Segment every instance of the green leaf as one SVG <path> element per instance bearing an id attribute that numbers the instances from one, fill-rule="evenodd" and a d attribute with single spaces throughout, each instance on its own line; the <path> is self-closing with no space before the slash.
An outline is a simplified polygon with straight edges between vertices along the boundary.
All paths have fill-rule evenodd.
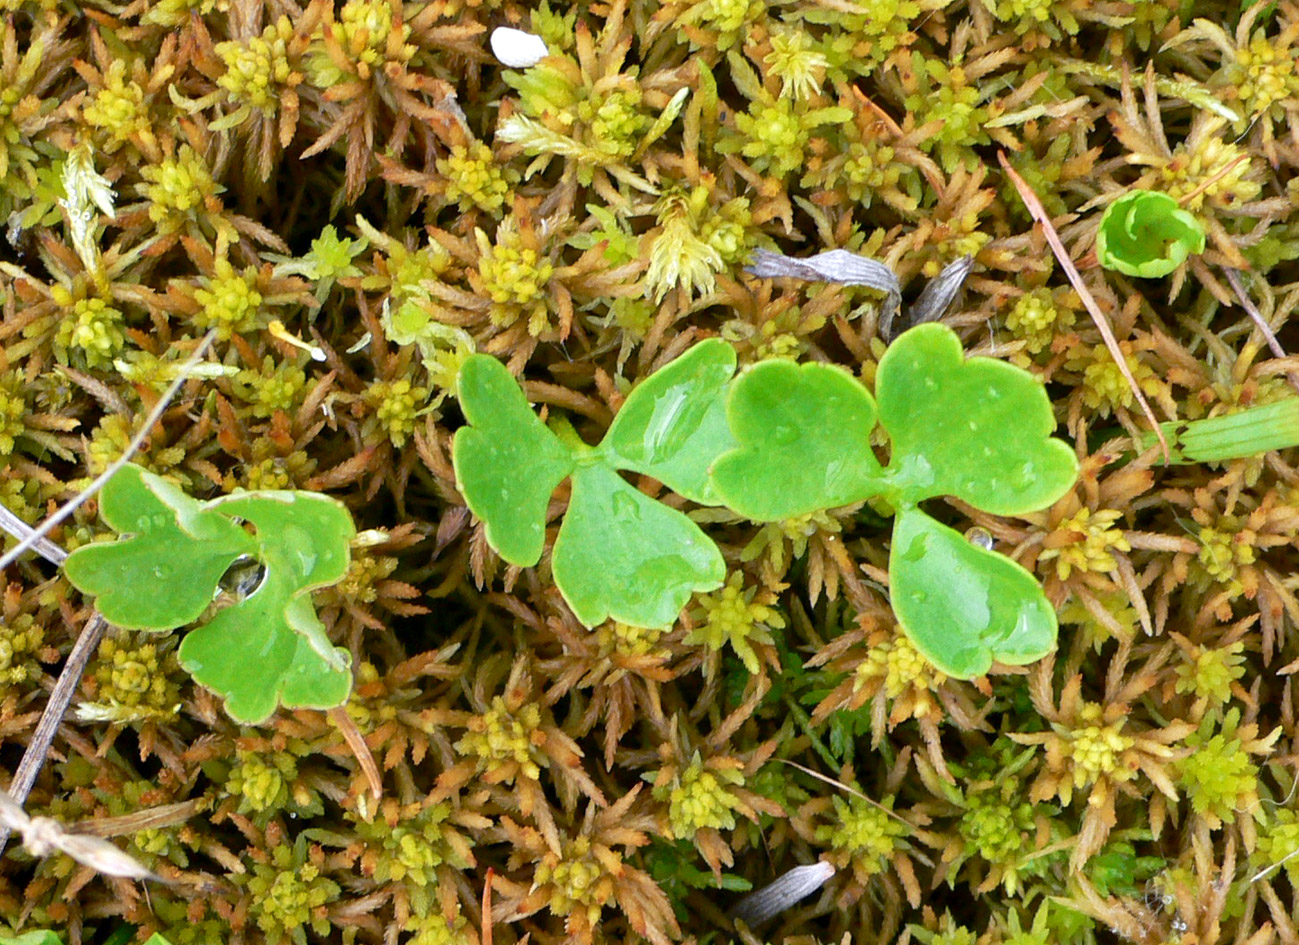
<path id="1" fill-rule="evenodd" d="M 471 355 L 461 367 L 457 385 L 461 405 L 469 425 L 456 433 L 453 446 L 453 465 L 459 487 L 471 511 L 485 524 L 487 541 L 508 563 L 526 567 L 537 564 L 544 546 L 546 509 L 552 492 L 573 469 L 574 459 L 568 448 L 535 416 L 518 384 L 501 363 L 488 355 Z"/>
<path id="2" fill-rule="evenodd" d="M 200 683 L 223 697 L 227 714 L 242 724 L 258 724 L 271 715 L 279 703 L 291 708 L 332 708 L 346 701 L 351 685 L 347 651 L 337 648 L 335 661 L 325 660 L 304 636 L 289 629 L 311 611 L 310 600 L 293 600 L 294 590 L 290 579 L 268 571 L 261 587 L 243 603 L 223 609 L 211 622 L 186 634 L 178 653 L 181 665 Z"/>
<path id="3" fill-rule="evenodd" d="M 796 365 L 786 361 L 765 361 L 754 366 L 734 381 L 728 405 L 728 420 L 740 447 L 719 457 L 711 473 L 719 495 L 728 507 L 754 521 L 776 521 L 859 501 L 878 491 L 880 468 L 868 441 L 876 420 L 876 406 L 870 395 L 847 371 L 825 364 Z"/>
<path id="4" fill-rule="evenodd" d="M 720 502 L 708 477 L 709 466 L 724 452 L 737 446 L 726 420 L 726 393 L 737 363 L 733 347 L 720 339 L 703 341 L 635 387 L 616 416 L 601 445 L 614 467 L 633 470 L 657 479 L 682 496 L 703 504 L 715 505 Z"/>
<path id="5" fill-rule="evenodd" d="M 1167 194 L 1152 191 L 1134 190 L 1110 204 L 1103 213 L 1096 239 L 1096 255 L 1102 267 L 1132 276 L 1150 278 L 1165 276 L 1172 272 L 1192 254 L 1203 253 L 1206 240 L 1203 228 L 1194 215 L 1180 208 L 1176 200 Z"/>
<path id="6" fill-rule="evenodd" d="M 62 945 L 62 941 L 58 934 L 50 930 L 38 930 L 29 932 L 14 936 L 6 936 L 0 935 L 0 945 Z"/>
<path id="7" fill-rule="evenodd" d="M 226 516 L 209 509 L 166 481 L 131 464 L 118 471 L 102 489 L 99 511 L 104 522 L 123 537 L 114 542 L 95 543 L 73 550 L 64 564 L 64 574 L 79 591 L 96 597 L 96 607 L 109 623 L 125 629 L 164 631 L 195 621 L 212 602 L 214 590 L 231 563 L 242 554 L 253 553 L 256 541 Z"/>
<path id="8" fill-rule="evenodd" d="M 106 523 L 127 537 L 78 549 L 66 560 L 65 573 L 82 592 L 97 595 L 96 607 L 112 624 L 135 629 L 167 629 L 197 620 L 209 605 L 225 571 L 240 555 L 251 555 L 266 570 L 261 585 L 246 599 L 225 607 L 212 621 L 191 631 L 180 644 L 180 661 L 196 680 L 226 698 L 227 711 L 237 721 L 255 724 L 271 714 L 280 700 L 288 706 L 327 708 L 343 703 L 351 687 L 349 652 L 331 644 L 311 602 L 311 591 L 340 581 L 349 567 L 348 545 L 355 532 L 348 509 L 332 498 L 308 492 L 250 492 L 199 502 L 138 466 L 126 466 L 107 484 L 101 497 L 101 513 Z"/>
<path id="9" fill-rule="evenodd" d="M 569 509 L 555 544 L 552 565 L 555 582 L 578 619 L 586 626 L 594 626 L 609 618 L 635 626 L 650 628 L 670 627 L 693 593 L 717 589 L 725 578 L 725 565 L 717 547 L 687 516 L 642 494 L 605 465 L 583 465 L 574 470 Z"/>
<path id="10" fill-rule="evenodd" d="M 322 658 L 342 668 L 347 661 L 337 655 L 310 603 L 310 592 L 339 582 L 346 575 L 350 562 L 349 544 L 355 530 L 349 511 L 337 500 L 316 493 L 288 491 L 262 491 L 235 495 L 213 501 L 212 506 L 227 515 L 243 518 L 255 527 L 258 548 L 256 556 L 270 574 L 285 577 L 290 592 L 284 606 L 288 628 L 304 637 Z"/>
<path id="11" fill-rule="evenodd" d="M 239 493 L 210 503 L 225 514 L 245 519 L 256 528 L 256 556 L 266 569 L 262 583 L 249 597 L 220 611 L 211 622 L 186 634 L 178 653 L 181 664 L 197 681 L 225 698 L 227 713 L 237 721 L 254 725 L 272 714 L 278 701 L 291 708 L 330 708 L 344 703 L 351 687 L 350 652 L 331 644 L 311 602 L 311 591 L 339 582 L 349 566 L 348 542 L 355 533 L 350 514 L 342 504 L 326 496 L 302 492 Z"/>
<path id="12" fill-rule="evenodd" d="M 1054 648 L 1057 635 L 1056 614 L 1033 575 L 1012 560 L 968 542 L 962 535 L 916 509 L 903 509 L 895 521 L 889 564 L 891 603 L 897 618 L 917 649 L 943 672 L 955 678 L 969 679 L 985 674 L 993 661 L 1020 666 L 1041 658 Z"/>
<path id="13" fill-rule="evenodd" d="M 1073 449 L 1051 436 L 1057 424 L 1043 385 L 1031 373 L 992 358 L 965 358 L 959 338 L 941 324 L 926 324 L 908 330 L 887 350 L 878 367 L 876 389 L 881 422 L 891 437 L 894 451 L 888 474 L 903 503 L 910 504 L 938 495 L 953 495 L 983 510 L 1000 515 L 1019 514 L 1051 505 L 1073 485 L 1079 469 Z"/>

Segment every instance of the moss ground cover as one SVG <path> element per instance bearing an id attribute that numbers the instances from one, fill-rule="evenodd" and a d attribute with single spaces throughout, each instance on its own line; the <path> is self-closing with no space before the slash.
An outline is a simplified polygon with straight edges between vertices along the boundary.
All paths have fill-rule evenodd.
<path id="1" fill-rule="evenodd" d="M 112 630 L 93 657 L 26 809 L 70 823 L 102 821 L 120 848 L 171 886 L 102 877 L 61 854 L 37 860 L 11 841 L 0 864 L 0 935 L 54 928 L 69 942 L 276 943 L 437 943 L 593 942 L 1006 943 L 1281 943 L 1299 941 L 1299 711 L 1290 675 L 1299 664 L 1299 454 L 1291 447 L 1228 460 L 1189 435 L 1167 468 L 1120 370 L 998 162 L 999 152 L 1041 197 L 1164 430 L 1266 407 L 1291 417 L 1293 371 L 1248 318 L 1237 284 L 1287 351 L 1299 349 L 1299 4 L 1226 0 L 789 0 L 550 0 L 534 7 L 502 0 L 0 0 L 0 503 L 32 524 L 113 462 L 206 331 L 217 339 L 136 460 L 204 504 L 244 489 L 320 491 L 345 505 L 357 527 L 345 576 L 310 599 L 329 646 L 346 649 L 354 687 L 340 714 L 280 707 L 261 725 L 239 725 L 182 667 L 184 637 Z M 1044 659 L 961 680 L 933 666 L 898 624 L 887 586 L 895 512 L 883 496 L 762 523 L 678 492 L 635 463 L 607 473 L 708 537 L 723 565 L 666 625 L 582 624 L 555 585 L 557 535 L 582 498 L 552 469 L 511 471 L 538 492 L 524 564 L 497 555 L 458 486 L 452 438 L 468 425 L 456 378 L 476 353 L 505 366 L 542 424 L 593 447 L 604 440 L 633 388 L 701 341 L 726 344 L 742 373 L 761 360 L 839 364 L 875 396 L 891 299 L 870 288 L 746 274 L 757 249 L 806 258 L 835 248 L 871 256 L 895 270 L 908 300 L 952 261 L 974 257 L 966 289 L 944 318 L 967 352 L 1010 362 L 1038 377 L 1081 475 L 1045 510 L 996 515 L 954 496 L 926 498 L 924 515 L 1013 559 L 1034 577 L 1059 620 L 1059 646 Z M 90 607 L 52 566 L 28 557 L 6 570 L 0 594 L 0 784 L 7 784 Z M 1138 191 L 1164 194 L 1204 240 L 1132 274 L 1105 268 L 1104 209 Z M 820 859 L 837 869 L 815 895 L 756 930 L 735 929 L 725 915 L 746 891 Z M 490 55 L 490 30 L 504 24 L 541 36 L 549 56 L 513 70 Z M 70 552 L 108 533 L 92 501 L 50 536 Z M 358 733 L 378 767 L 384 796 L 376 800 L 349 738 Z M 895 455 L 883 427 L 869 443 L 881 466 Z"/>

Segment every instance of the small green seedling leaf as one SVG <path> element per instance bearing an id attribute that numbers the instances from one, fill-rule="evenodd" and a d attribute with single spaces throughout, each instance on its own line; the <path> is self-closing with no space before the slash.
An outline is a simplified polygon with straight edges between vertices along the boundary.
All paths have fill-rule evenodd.
<path id="1" fill-rule="evenodd" d="M 1054 648 L 1057 635 L 1056 614 L 1033 575 L 1008 558 L 976 546 L 954 530 L 939 523 L 917 509 L 903 509 L 895 520 L 889 565 L 891 603 L 899 621 L 916 647 L 940 670 L 955 678 L 972 678 L 985 674 L 994 661 L 1019 666 L 1040 659 Z"/>
<path id="2" fill-rule="evenodd" d="M 552 491 L 571 473 L 574 483 L 566 516 L 555 545 L 553 563 L 554 582 L 580 620 L 590 627 L 610 617 L 640 627 L 666 627 L 674 621 L 693 592 L 716 589 L 726 574 L 718 548 L 681 512 L 651 500 L 619 477 L 617 470 L 632 470 L 657 478 L 682 495 L 704 504 L 717 502 L 707 471 L 719 453 L 735 445 L 725 421 L 725 399 L 736 358 L 725 342 L 709 341 L 699 344 L 634 389 L 598 448 L 570 447 L 543 426 L 504 367 L 488 356 L 472 356 L 463 365 L 457 389 L 469 426 L 457 432 L 452 453 L 458 484 L 472 512 L 485 522 L 488 541 L 506 561 L 523 566 L 535 564 L 543 551 L 546 508 Z"/>
<path id="3" fill-rule="evenodd" d="M 211 622 L 186 634 L 178 654 L 182 666 L 200 683 L 222 696 L 232 719 L 254 725 L 272 714 L 278 701 L 291 708 L 329 708 L 345 702 L 351 685 L 349 652 L 331 644 L 310 600 L 312 591 L 341 581 L 349 566 L 348 543 L 355 532 L 351 516 L 339 502 L 323 495 L 301 492 L 262 492 L 232 495 L 212 502 L 215 509 L 253 524 L 257 541 L 256 557 L 267 570 L 262 582 L 249 597 L 220 611 Z"/>
<path id="4" fill-rule="evenodd" d="M 995 515 L 1017 514 L 1046 507 L 1062 496 L 1077 479 L 1078 465 L 1073 449 L 1051 435 L 1057 425 L 1045 389 L 1033 375 L 1008 363 L 982 357 L 966 359 L 958 336 L 941 324 L 925 324 L 903 334 L 884 354 L 877 371 L 876 392 L 881 422 L 893 442 L 893 458 L 888 471 L 903 503 L 911 504 L 937 495 L 952 495 Z"/>
<path id="5" fill-rule="evenodd" d="M 487 541 L 508 563 L 526 567 L 537 564 L 544 546 L 546 509 L 550 496 L 575 465 L 572 453 L 533 413 L 519 385 L 499 361 L 487 355 L 471 355 L 461 367 L 457 385 L 461 405 L 469 425 L 456 433 L 453 446 L 453 464 L 458 485 L 472 513 L 485 523 Z"/>
<path id="6" fill-rule="evenodd" d="M 711 471 L 718 493 L 729 508 L 755 521 L 783 520 L 821 509 L 858 502 L 875 492 L 881 470 L 868 442 L 878 414 L 871 395 L 845 370 L 831 365 L 766 361 L 756 365 L 736 379 L 728 403 L 728 419 L 740 446 L 718 458 Z"/>
<path id="7" fill-rule="evenodd" d="M 187 633 L 179 649 L 180 663 L 201 683 L 225 698 L 227 711 L 234 720 L 251 725 L 264 720 L 281 703 L 294 708 L 329 708 L 344 703 L 351 688 L 350 654 L 331 644 L 311 602 L 311 592 L 342 580 L 349 566 L 349 540 L 356 534 L 349 512 L 339 501 L 316 493 L 264 491 L 235 494 L 207 502 L 197 502 L 163 480 L 135 466 L 126 466 L 105 486 L 100 504 L 104 520 L 126 538 L 76 549 L 67 559 L 64 572 L 78 589 L 97 596 L 96 605 L 105 618 L 118 626 L 154 630 L 170 629 L 198 619 L 209 606 L 227 568 L 242 555 L 249 555 L 265 569 L 261 583 L 247 598 L 225 606 L 210 622 Z"/>
<path id="8" fill-rule="evenodd" d="M 725 563 L 716 545 L 685 515 L 644 495 L 606 466 L 586 464 L 575 469 L 569 510 L 554 546 L 553 576 L 577 618 L 585 625 L 594 626 L 609 618 L 636 626 L 660 627 L 672 624 L 693 593 L 717 588 L 726 577 Z"/>
<path id="9" fill-rule="evenodd" d="M 96 607 L 108 622 L 124 629 L 164 631 L 195 621 L 212 601 L 214 588 L 236 557 L 254 552 L 255 540 L 229 518 L 191 498 L 176 487 L 134 465 L 126 465 L 105 486 L 99 499 L 103 521 L 123 537 L 116 541 L 86 545 L 71 552 L 64 565 L 64 573 L 77 589 L 96 597 Z"/>
<path id="10" fill-rule="evenodd" d="M 920 651 L 947 674 L 965 679 L 985 673 L 993 660 L 1017 665 L 1040 658 L 1055 645 L 1057 618 L 1033 577 L 1010 560 L 975 546 L 917 509 L 923 499 L 949 494 L 995 514 L 1017 514 L 1046 507 L 1066 492 L 1077 478 L 1077 460 L 1067 444 L 1050 438 L 1056 423 L 1045 391 L 1031 373 L 987 358 L 966 359 L 956 334 L 941 324 L 924 324 L 904 333 L 882 357 L 876 376 L 877 403 L 848 373 L 825 365 L 770 362 L 757 365 L 733 384 L 727 412 L 740 447 L 719 457 L 712 470 L 718 493 L 733 510 L 756 520 L 780 520 L 881 495 L 899 509 L 890 559 L 891 595 L 900 623 Z M 868 442 L 877 414 L 892 443 L 891 463 L 881 471 Z"/>
<path id="11" fill-rule="evenodd" d="M 1181 208 L 1173 197 L 1161 192 L 1134 190 L 1110 204 L 1103 213 L 1096 239 L 1096 253 L 1100 266 L 1132 276 L 1148 278 L 1162 277 L 1172 272 L 1192 254 L 1203 253 L 1206 241 L 1204 229 L 1195 216 Z"/>
<path id="12" fill-rule="evenodd" d="M 726 389 L 734 373 L 737 360 L 733 347 L 718 338 L 701 342 L 637 386 L 628 397 L 601 442 L 615 468 L 628 469 L 654 477 L 680 495 L 699 503 L 713 505 L 719 502 L 708 476 L 708 467 L 715 457 L 737 445 L 726 420 Z"/>

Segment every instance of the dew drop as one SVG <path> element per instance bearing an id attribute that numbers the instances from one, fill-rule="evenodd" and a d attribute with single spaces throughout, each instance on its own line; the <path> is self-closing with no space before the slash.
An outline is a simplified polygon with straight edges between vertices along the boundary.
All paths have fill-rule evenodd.
<path id="1" fill-rule="evenodd" d="M 974 526 L 967 530 L 964 534 L 966 538 L 971 544 L 986 550 L 992 550 L 994 543 L 993 536 L 985 529 L 978 526 Z"/>

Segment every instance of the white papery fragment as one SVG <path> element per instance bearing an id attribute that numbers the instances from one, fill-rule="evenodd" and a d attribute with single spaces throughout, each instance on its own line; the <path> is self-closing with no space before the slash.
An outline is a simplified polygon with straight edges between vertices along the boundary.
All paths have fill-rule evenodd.
<path id="1" fill-rule="evenodd" d="M 734 920 L 741 920 L 749 926 L 754 927 L 796 904 L 799 900 L 817 890 L 835 874 L 836 868 L 830 863 L 821 861 L 814 864 L 796 867 L 788 871 L 772 883 L 752 893 L 739 902 L 728 914 Z"/>
<path id="2" fill-rule="evenodd" d="M 507 27 L 498 27 L 491 33 L 490 44 L 493 53 L 502 64 L 512 68 L 528 68 L 535 65 L 550 53 L 541 37 L 518 29 Z"/>
<path id="3" fill-rule="evenodd" d="M 21 833 L 25 848 L 35 857 L 44 857 L 56 852 L 63 852 L 78 862 L 103 874 L 137 880 L 160 879 L 127 854 L 105 839 L 89 835 L 70 833 L 60 822 L 48 817 L 29 817 L 20 805 L 4 791 L 0 791 L 0 826 Z"/>

